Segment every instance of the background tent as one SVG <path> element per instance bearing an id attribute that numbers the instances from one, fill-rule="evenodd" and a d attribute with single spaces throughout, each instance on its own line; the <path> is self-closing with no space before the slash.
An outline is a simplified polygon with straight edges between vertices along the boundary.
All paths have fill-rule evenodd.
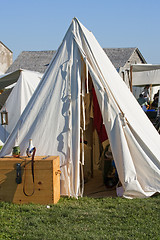
<path id="1" fill-rule="evenodd" d="M 137 101 L 119 75 L 91 32 L 86 29 L 78 20 L 74 18 L 55 56 L 51 62 L 41 81 L 20 118 L 16 126 L 8 138 L 0 153 L 1 157 L 11 153 L 12 149 L 15 145 L 19 145 L 23 155 L 25 155 L 30 137 L 37 150 L 36 155 L 60 155 L 61 175 L 61 194 L 70 196 L 79 197 L 81 188 L 80 173 L 80 167 L 88 160 L 83 158 L 83 133 L 86 129 L 87 116 L 88 112 L 86 109 L 85 98 L 92 96 L 91 88 L 94 88 L 100 109 L 103 121 L 111 147 L 112 152 L 120 180 L 123 186 L 125 197 L 147 197 L 152 195 L 156 192 L 160 192 L 160 137 L 156 130 L 141 108 Z M 80 158 L 80 142 L 82 139 L 82 158 Z"/>
<path id="2" fill-rule="evenodd" d="M 153 101 L 154 94 L 159 90 L 160 86 L 160 65 L 144 64 L 135 64 L 131 65 L 131 84 L 133 88 L 133 93 L 136 98 L 138 98 L 140 93 L 143 91 L 144 86 L 149 85 L 151 86 L 151 91 L 150 93 L 151 97 L 151 101 Z"/>
<path id="3" fill-rule="evenodd" d="M 24 70 L 23 71 L 22 69 L 15 72 L 13 72 L 4 76 L 0 78 L 0 85 L 2 81 L 4 83 L 3 86 L 7 86 L 11 84 L 15 83 L 15 85 L 1 110 L 1 111 L 6 110 L 8 113 L 8 125 L 0 125 L 0 140 L 4 143 L 8 136 L 11 132 L 17 123 L 18 120 L 23 111 L 30 99 L 32 95 L 40 81 L 43 75 L 41 73 L 32 71 Z M 6 79 L 7 76 L 7 83 L 5 83 Z"/>

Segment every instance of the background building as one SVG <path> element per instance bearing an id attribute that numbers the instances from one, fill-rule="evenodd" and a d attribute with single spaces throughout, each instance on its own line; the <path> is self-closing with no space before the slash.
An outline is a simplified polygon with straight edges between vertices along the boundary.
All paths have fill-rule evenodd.
<path id="1" fill-rule="evenodd" d="M 10 66 L 12 64 L 13 60 L 13 52 L 0 41 L 0 74 L 4 74 Z"/>

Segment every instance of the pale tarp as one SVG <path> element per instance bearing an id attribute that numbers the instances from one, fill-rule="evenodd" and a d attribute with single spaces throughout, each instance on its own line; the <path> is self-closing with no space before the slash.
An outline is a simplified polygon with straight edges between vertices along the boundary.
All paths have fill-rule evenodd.
<path id="1" fill-rule="evenodd" d="M 43 75 L 43 74 L 38 72 L 21 69 L 16 71 L 9 74 L 7 74 L 8 84 L 13 83 L 13 78 L 15 82 L 16 81 L 15 85 L 1 110 L 1 111 L 6 110 L 8 113 L 8 125 L 0 125 L 0 140 L 4 143 L 11 132 L 14 128 L 22 113 L 29 101 L 41 79 Z M 4 80 L 3 77 L 0 80 L 0 82 Z M 6 81 L 6 74 L 4 77 Z"/>
<path id="2" fill-rule="evenodd" d="M 82 94 L 81 83 L 83 71 L 81 62 L 86 63 L 86 81 L 87 79 L 87 70 L 90 73 L 97 96 L 104 122 L 109 138 L 113 155 L 121 182 L 124 188 L 124 196 L 129 198 L 136 197 L 147 197 L 152 195 L 156 192 L 160 192 L 160 136 L 141 108 L 137 101 L 119 75 L 105 53 L 96 40 L 92 33 L 85 28 L 78 20 L 74 18 L 55 56 L 49 66 L 40 83 L 20 118 L 15 128 L 7 140 L 0 154 L 1 157 L 11 153 L 13 146 L 18 144 L 21 149 L 21 153 L 25 155 L 30 137 L 37 149 L 36 155 L 60 155 L 61 175 L 61 194 L 77 197 L 80 195 L 80 115 L 81 103 L 80 99 Z"/>

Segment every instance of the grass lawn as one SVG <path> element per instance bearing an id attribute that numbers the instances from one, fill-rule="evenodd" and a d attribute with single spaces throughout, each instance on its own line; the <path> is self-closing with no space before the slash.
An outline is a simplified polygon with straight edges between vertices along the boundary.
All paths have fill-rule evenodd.
<path id="1" fill-rule="evenodd" d="M 29 240 L 62 239 L 66 240 L 73 239 L 96 239 L 94 240 L 111 239 L 115 240 L 118 239 L 126 240 L 124 239 L 147 239 L 151 240 L 156 239 L 160 239 L 160 195 L 145 199 L 135 199 L 131 200 L 122 198 L 104 198 L 96 199 L 84 197 L 77 200 L 75 199 L 61 198 L 59 202 L 55 205 L 50 205 L 49 208 L 45 205 L 29 204 L 19 205 L 1 202 L 0 205 L 0 239 L 3 240 L 9 239 L 22 240 L 24 239 Z"/>

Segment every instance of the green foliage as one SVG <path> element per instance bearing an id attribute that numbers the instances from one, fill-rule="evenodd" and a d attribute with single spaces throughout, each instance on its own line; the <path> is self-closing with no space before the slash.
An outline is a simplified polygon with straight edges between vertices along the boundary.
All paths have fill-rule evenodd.
<path id="1" fill-rule="evenodd" d="M 160 214 L 160 195 L 145 199 L 135 199 L 131 200 L 122 198 L 105 198 L 95 199 L 86 197 L 78 199 L 61 198 L 59 202 L 55 205 L 51 205 L 48 207 L 45 205 L 26 204 L 22 205 L 0 202 L 0 240 L 6 240 L 10 239 L 17 240 L 49 240 L 53 239 L 60 240 L 64 239 L 67 240 L 77 239 L 75 240 L 94 239 L 98 240 L 109 239 L 123 239 L 159 239 L 160 225 L 159 226 Z"/>

